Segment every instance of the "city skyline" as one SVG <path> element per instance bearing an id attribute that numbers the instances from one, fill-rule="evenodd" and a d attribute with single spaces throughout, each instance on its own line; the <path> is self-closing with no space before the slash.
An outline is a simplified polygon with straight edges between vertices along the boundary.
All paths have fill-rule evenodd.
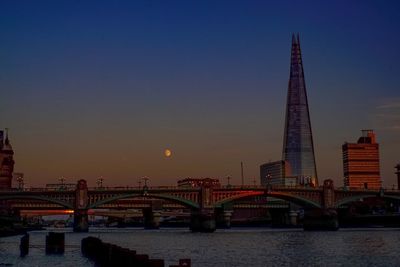
<path id="1" fill-rule="evenodd" d="M 0 121 L 3 128 L 10 127 L 10 139 L 15 152 L 15 171 L 24 173 L 27 184 L 32 186 L 53 183 L 63 175 L 70 183 L 84 177 L 93 186 L 98 177 L 103 176 L 105 184 L 135 185 L 140 177 L 149 176 L 151 185 L 175 184 L 178 179 L 189 177 L 219 177 L 223 183 L 226 176 L 232 176 L 231 183 L 240 184 L 240 162 L 244 161 L 246 182 L 250 185 L 259 175 L 259 165 L 281 157 L 290 39 L 293 32 L 300 32 L 305 67 L 319 180 L 332 178 L 337 186 L 344 184 L 341 147 L 344 142 L 353 142 L 361 129 L 375 129 L 381 149 L 381 174 L 385 187 L 396 183 L 394 166 L 399 162 L 400 99 L 396 78 L 400 38 L 397 34 L 399 4 L 393 1 L 391 6 L 373 2 L 353 3 L 338 2 L 328 8 L 316 2 L 305 4 L 270 4 L 254 2 L 245 6 L 223 3 L 183 4 L 145 4 L 122 2 L 115 4 L 100 2 L 96 6 L 92 3 L 34 4 L 22 1 L 23 5 L 7 2 L 0 3 L 0 82 L 4 96 L 0 101 Z M 340 13 L 343 19 L 332 24 L 331 19 Z M 166 148 L 172 151 L 170 158 L 163 155 Z M 184 24 L 191 15 L 196 19 Z M 274 16 L 274 10 L 280 10 L 280 16 Z"/>

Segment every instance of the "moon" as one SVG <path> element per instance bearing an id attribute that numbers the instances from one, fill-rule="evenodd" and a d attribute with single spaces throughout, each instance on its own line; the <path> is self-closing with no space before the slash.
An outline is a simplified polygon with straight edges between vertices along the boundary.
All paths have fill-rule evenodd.
<path id="1" fill-rule="evenodd" d="M 169 149 L 165 149 L 164 154 L 166 157 L 171 157 L 172 153 L 173 152 Z"/>

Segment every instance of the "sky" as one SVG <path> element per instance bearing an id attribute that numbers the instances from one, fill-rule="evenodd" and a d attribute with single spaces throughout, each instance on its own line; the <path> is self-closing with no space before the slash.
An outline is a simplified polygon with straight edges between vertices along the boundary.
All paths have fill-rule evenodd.
<path id="1" fill-rule="evenodd" d="M 0 128 L 9 128 L 11 142 L 15 152 L 15 171 L 24 173 L 26 186 L 42 186 L 48 183 L 56 183 L 62 175 L 68 183 L 74 183 L 79 179 L 86 179 L 91 187 L 101 175 L 106 186 L 127 185 L 135 186 L 141 177 L 148 176 L 150 185 L 174 185 L 178 179 L 189 177 L 215 177 L 225 184 L 229 175 L 233 184 L 240 184 L 240 161 L 244 162 L 245 183 L 259 182 L 259 164 L 281 159 L 287 87 L 289 78 L 291 35 L 299 32 L 301 44 L 319 180 L 334 179 L 336 187 L 343 185 L 342 147 L 343 142 L 356 142 L 363 129 L 375 129 L 380 147 L 382 180 L 387 187 L 395 183 L 394 167 L 400 160 L 400 94 L 398 76 L 400 57 L 400 2 L 396 1 L 96 1 L 37 1 L 1 0 L 0 7 Z M 164 149 L 172 150 L 172 157 L 165 157 Z"/>

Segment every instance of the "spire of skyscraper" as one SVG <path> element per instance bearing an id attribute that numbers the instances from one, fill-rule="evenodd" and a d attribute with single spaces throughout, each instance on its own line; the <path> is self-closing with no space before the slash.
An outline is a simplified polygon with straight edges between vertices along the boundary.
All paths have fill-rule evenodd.
<path id="1" fill-rule="evenodd" d="M 286 115 L 283 150 L 283 159 L 289 163 L 292 175 L 297 176 L 299 182 L 310 182 L 315 185 L 318 185 L 313 142 L 311 126 L 309 112 L 304 74 L 300 46 L 299 35 L 296 37 L 293 33 L 292 39 L 290 74 L 288 89 Z"/>
<path id="2" fill-rule="evenodd" d="M 1 148 L 5 151 L 12 151 L 13 149 L 9 140 L 8 129 L 9 128 L 5 128 L 6 134 L 3 148 Z"/>

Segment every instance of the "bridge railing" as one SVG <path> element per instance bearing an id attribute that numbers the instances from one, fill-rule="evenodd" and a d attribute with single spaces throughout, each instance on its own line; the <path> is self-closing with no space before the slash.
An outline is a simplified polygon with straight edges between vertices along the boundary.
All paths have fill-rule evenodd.
<path id="1" fill-rule="evenodd" d="M 169 190 L 185 190 L 189 191 L 198 189 L 202 188 L 200 186 L 194 187 L 190 187 L 168 186 L 149 186 L 145 188 L 142 185 L 141 187 L 135 186 L 104 186 L 102 187 L 89 187 L 88 189 L 91 191 L 102 191 L 100 190 L 109 191 L 117 191 L 122 190 L 120 191 L 133 190 L 164 190 L 162 189 Z M 212 187 L 216 190 L 221 189 L 238 189 L 236 190 L 245 189 L 253 189 L 265 190 L 269 188 L 276 190 L 281 189 L 316 189 L 313 187 L 307 187 L 299 185 L 289 186 L 277 186 L 247 185 L 225 185 L 219 186 Z"/>
<path id="2" fill-rule="evenodd" d="M 334 189 L 336 190 L 345 191 L 351 191 L 356 192 L 354 191 L 361 192 L 377 192 L 382 190 L 385 192 L 400 192 L 400 190 L 392 187 L 384 187 L 377 189 L 368 188 L 360 187 L 338 187 Z"/>
<path id="3" fill-rule="evenodd" d="M 270 189 L 274 190 L 287 189 L 316 189 L 320 187 L 313 187 L 298 185 L 289 185 L 285 186 L 279 185 L 270 185 L 266 186 L 262 185 L 225 185 L 220 187 L 220 188 L 227 189 L 258 189 L 263 190 Z"/>
<path id="4" fill-rule="evenodd" d="M 76 189 L 66 188 L 58 188 L 32 187 L 26 187 L 24 188 L 16 188 L 4 189 L 0 189 L 0 192 L 64 192 L 73 191 Z"/>
<path id="5" fill-rule="evenodd" d="M 115 187 L 108 186 L 105 186 L 101 187 L 89 187 L 88 190 L 93 191 L 102 191 L 100 190 L 107 191 L 117 191 L 122 190 L 120 191 L 133 190 L 141 190 L 139 191 L 146 190 L 163 190 L 161 189 L 170 190 L 177 190 L 175 189 L 185 190 L 185 189 L 189 191 L 190 190 L 197 189 L 195 188 L 187 188 L 175 186 L 149 186 L 145 188 L 146 187 L 140 186 L 142 187 L 134 186 L 113 186 Z"/>
<path id="6" fill-rule="evenodd" d="M 148 186 L 147 188 L 135 186 L 104 186 L 102 187 L 89 187 L 88 190 L 93 191 L 110 191 L 143 190 L 169 190 L 190 191 L 199 189 L 202 187 L 189 187 L 167 186 Z M 272 185 L 267 186 L 257 185 L 222 185 L 224 186 L 214 187 L 215 190 L 222 189 L 241 190 L 239 189 L 258 190 L 275 190 L 302 189 L 306 189 L 313 190 L 323 188 L 321 187 L 307 187 L 300 185 L 292 185 L 288 186 Z M 48 187 L 23 187 L 25 188 L 20 188 L 0 189 L 0 193 L 3 192 L 68 192 L 75 191 L 75 188 L 67 187 L 54 188 Z M 342 187 L 338 187 L 334 190 L 342 191 L 375 192 L 380 191 L 398 193 L 400 190 L 396 188 L 390 187 L 385 187 L 380 189 L 356 188 Z"/>

